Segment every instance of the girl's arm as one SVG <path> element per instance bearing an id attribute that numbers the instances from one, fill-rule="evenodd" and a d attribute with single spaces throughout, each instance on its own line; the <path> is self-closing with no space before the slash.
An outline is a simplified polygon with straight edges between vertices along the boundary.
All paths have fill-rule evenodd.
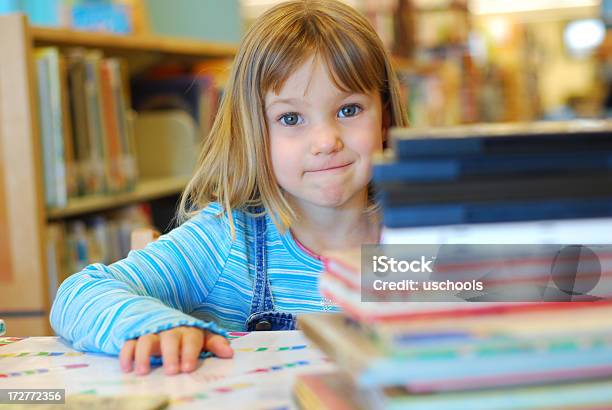
<path id="1" fill-rule="evenodd" d="M 64 281 L 59 289 L 51 311 L 51 325 L 56 332 L 73 344 L 76 349 L 117 355 L 126 340 L 180 326 L 193 326 L 220 334 L 225 332 L 213 323 L 199 320 L 183 312 L 192 312 L 194 307 L 205 299 L 220 275 L 231 250 L 231 238 L 226 218 L 217 218 L 209 208 L 197 216 L 141 250 L 131 251 L 127 258 L 107 266 L 102 264 L 93 264 Z"/>

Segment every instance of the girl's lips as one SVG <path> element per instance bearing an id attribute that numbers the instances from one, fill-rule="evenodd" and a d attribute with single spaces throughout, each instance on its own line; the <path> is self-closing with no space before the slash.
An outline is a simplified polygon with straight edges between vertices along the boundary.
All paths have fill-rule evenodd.
<path id="1" fill-rule="evenodd" d="M 346 163 L 346 164 L 324 168 L 314 170 L 306 171 L 307 172 L 321 172 L 335 170 L 347 167 L 353 163 Z"/>

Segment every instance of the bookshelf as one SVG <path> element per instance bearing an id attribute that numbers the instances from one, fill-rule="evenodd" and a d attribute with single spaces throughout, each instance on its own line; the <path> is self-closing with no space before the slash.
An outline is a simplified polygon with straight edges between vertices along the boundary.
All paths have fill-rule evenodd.
<path id="1" fill-rule="evenodd" d="M 132 36 L 123 36 L 114 34 L 87 32 L 78 32 L 73 30 L 36 27 L 30 27 L 31 40 L 38 46 L 49 45 L 67 47 L 73 47 L 78 46 L 113 51 L 157 53 L 172 56 L 182 56 L 198 58 L 223 58 L 232 57 L 236 51 L 236 45 L 217 43 L 208 43 L 195 40 L 148 35 Z"/>
<path id="2" fill-rule="evenodd" d="M 46 208 L 45 203 L 42 146 L 40 139 L 41 130 L 37 94 L 37 81 L 34 51 L 36 47 L 51 46 L 67 49 L 75 46 L 102 50 L 107 56 L 117 56 L 128 60 L 131 74 L 134 67 L 143 67 L 142 60 L 150 62 L 162 59 L 198 61 L 232 58 L 237 50 L 235 45 L 156 36 L 124 36 L 59 29 L 31 27 L 24 15 L 0 15 L 0 271 L 0 315 L 7 323 L 8 334 L 12 336 L 51 334 L 48 319 L 52 294 L 49 288 L 46 239 L 48 224 L 96 212 L 110 210 L 124 205 L 161 198 L 181 192 L 187 182 L 187 177 L 169 177 L 139 181 L 134 190 L 115 194 L 86 196 L 70 199 L 67 206 L 62 208 Z"/>
<path id="3" fill-rule="evenodd" d="M 49 221 L 57 220 L 95 212 L 103 211 L 145 201 L 175 194 L 179 194 L 188 182 L 188 177 L 171 177 L 147 180 L 141 180 L 132 191 L 110 195 L 103 194 L 97 195 L 93 195 L 72 199 L 66 207 L 48 209 L 46 214 Z"/>

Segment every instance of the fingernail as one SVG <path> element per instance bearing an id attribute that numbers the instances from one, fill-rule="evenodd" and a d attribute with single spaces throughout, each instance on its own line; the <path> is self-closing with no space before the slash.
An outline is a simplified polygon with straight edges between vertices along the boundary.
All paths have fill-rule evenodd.
<path id="1" fill-rule="evenodd" d="M 182 366 L 182 370 L 183 372 L 187 372 L 191 371 L 194 367 L 194 363 L 190 361 L 188 362 L 184 362 Z"/>
<path id="2" fill-rule="evenodd" d="M 178 366 L 175 364 L 169 364 L 171 365 L 167 365 L 166 369 L 167 373 L 172 374 L 176 373 L 178 370 Z"/>
<path id="3" fill-rule="evenodd" d="M 146 372 L 146 367 L 142 365 L 137 365 L 136 369 L 136 373 L 141 374 L 145 374 Z"/>
<path id="4" fill-rule="evenodd" d="M 222 354 L 227 356 L 231 356 L 233 353 L 233 349 L 232 349 L 229 345 L 229 344 L 222 347 Z"/>

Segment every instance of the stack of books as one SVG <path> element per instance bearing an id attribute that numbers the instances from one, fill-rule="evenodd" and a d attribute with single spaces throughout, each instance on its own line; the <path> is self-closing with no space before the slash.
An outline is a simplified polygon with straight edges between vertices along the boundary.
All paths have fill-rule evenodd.
<path id="1" fill-rule="evenodd" d="M 392 149 L 389 156 L 374 167 L 373 180 L 379 191 L 385 227 L 397 228 L 583 218 L 609 217 L 612 211 L 612 121 L 588 121 L 588 122 L 538 123 L 527 125 L 494 124 L 443 128 L 428 130 L 395 129 L 392 133 Z"/>
<path id="2" fill-rule="evenodd" d="M 425 132 L 398 129 L 393 133 L 392 154 L 375 166 L 374 180 L 380 196 L 384 224 L 383 245 L 327 255 L 320 281 L 321 294 L 342 309 L 342 314 L 305 315 L 300 318 L 300 328 L 339 365 L 340 371 L 330 374 L 299 376 L 294 393 L 304 408 L 315 408 L 454 409 L 512 409 L 609 408 L 612 404 L 612 302 L 609 277 L 612 272 L 609 233 L 612 226 L 612 183 L 612 128 L 609 122 L 522 125 L 463 127 Z M 399 288 L 375 293 L 366 278 L 372 275 L 372 249 L 415 260 L 413 251 L 427 245 L 439 251 L 430 276 L 409 272 L 373 275 L 383 281 L 418 278 L 418 285 L 398 299 Z M 424 291 L 425 281 L 441 283 L 446 275 L 467 275 L 472 270 L 485 288 L 486 298 L 468 298 L 461 292 L 436 298 Z M 510 300 L 489 289 L 507 290 L 519 281 L 533 283 L 546 276 L 537 298 L 520 291 Z M 570 265 L 575 269 L 569 291 L 553 268 Z M 593 253 L 581 251 L 568 256 L 577 244 L 588 244 Z M 556 256 L 541 252 L 560 249 Z M 441 252 L 447 246 L 455 252 Z"/>
<path id="3" fill-rule="evenodd" d="M 361 322 L 350 314 L 329 314 L 307 315 L 300 318 L 300 327 L 306 335 L 337 363 L 340 369 L 336 373 L 299 376 L 294 388 L 296 396 L 305 408 L 337 408 L 330 404 L 314 407 L 308 406 L 314 396 L 324 403 L 341 402 L 351 398 L 363 408 L 400 409 L 514 409 L 609 408 L 612 404 L 612 306 L 608 303 L 585 303 L 570 308 L 507 309 L 494 314 L 477 313 L 458 315 L 452 311 L 443 316 L 439 310 L 436 316 L 414 315 L 408 310 L 403 318 L 396 314 L 393 318 Z"/>

